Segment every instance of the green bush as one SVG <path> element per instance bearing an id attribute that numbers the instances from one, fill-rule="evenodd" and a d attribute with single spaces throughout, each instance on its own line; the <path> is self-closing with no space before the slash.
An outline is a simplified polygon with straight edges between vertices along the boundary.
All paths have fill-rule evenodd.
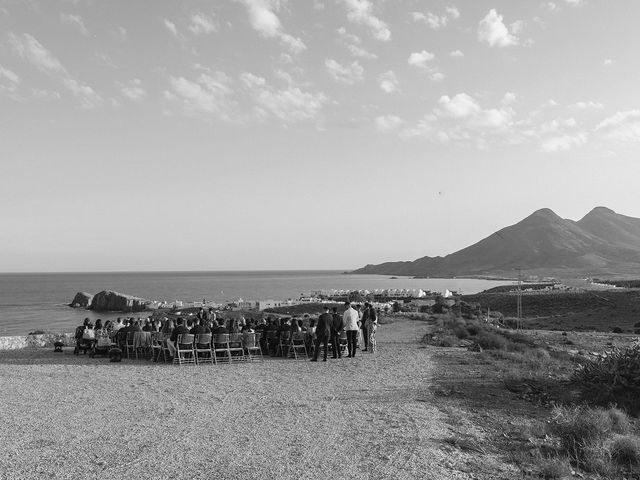
<path id="1" fill-rule="evenodd" d="M 507 350 L 508 341 L 501 335 L 492 331 L 488 330 L 483 330 L 475 337 L 475 341 L 485 350 Z"/>
<path id="2" fill-rule="evenodd" d="M 640 342 L 636 342 L 633 346 L 622 350 L 615 348 L 595 360 L 588 361 L 578 366 L 573 378 L 582 385 L 588 395 L 593 397 L 595 401 L 603 403 L 614 403 L 635 414 L 640 411 Z"/>
<path id="3" fill-rule="evenodd" d="M 616 327 L 613 328 L 612 332 L 615 333 L 623 333 L 623 332 L 622 328 L 616 326 Z"/>
<path id="4" fill-rule="evenodd" d="M 640 465 L 640 441 L 637 437 L 628 435 L 626 436 L 622 436 L 615 439 L 611 447 L 610 452 L 611 458 L 618 464 L 622 466 L 635 466 Z"/>

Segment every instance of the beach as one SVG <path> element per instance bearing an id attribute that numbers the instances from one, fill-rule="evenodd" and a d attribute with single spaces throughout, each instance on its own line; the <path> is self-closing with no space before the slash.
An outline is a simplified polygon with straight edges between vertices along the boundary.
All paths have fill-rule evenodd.
<path id="1" fill-rule="evenodd" d="M 5 454 L 0 457 L 0 470 L 7 479 L 42 478 L 176 478 L 283 479 L 328 477 L 362 479 L 390 478 L 477 479 L 515 478 L 517 470 L 497 456 L 453 449 L 442 442 L 451 434 L 448 415 L 442 411 L 434 392 L 436 379 L 440 375 L 434 364 L 434 351 L 419 342 L 428 328 L 424 323 L 399 318 L 378 328 L 378 351 L 372 355 L 360 351 L 355 358 L 329 359 L 327 363 L 265 358 L 263 362 L 176 367 L 143 360 L 126 360 L 112 364 L 104 357 L 73 356 L 69 348 L 62 354 L 54 354 L 51 348 L 0 352 L 0 379 L 11 388 L 0 389 L 0 402 L 3 408 L 0 436 L 5 439 Z"/>

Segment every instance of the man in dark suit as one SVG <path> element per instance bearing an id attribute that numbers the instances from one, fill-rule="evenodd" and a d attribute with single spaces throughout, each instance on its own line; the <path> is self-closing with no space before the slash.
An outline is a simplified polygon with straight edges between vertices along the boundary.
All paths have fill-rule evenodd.
<path id="1" fill-rule="evenodd" d="M 325 307 L 324 313 L 320 315 L 316 329 L 316 337 L 314 357 L 310 361 L 317 361 L 319 354 L 321 342 L 324 346 L 324 350 L 323 361 L 327 361 L 328 344 L 331 334 L 331 327 L 333 318 L 329 311 L 329 307 Z"/>
<path id="2" fill-rule="evenodd" d="M 169 341 L 167 342 L 167 346 L 169 350 L 172 358 L 174 357 L 177 350 L 177 340 L 179 335 L 186 334 L 190 334 L 189 329 L 185 326 L 185 322 L 183 318 L 179 317 L 177 320 L 177 325 L 172 332 Z"/>
<path id="3" fill-rule="evenodd" d="M 342 354 L 340 347 L 340 335 L 344 328 L 342 316 L 337 313 L 337 309 L 335 306 L 333 309 L 331 327 L 331 339 L 333 355 L 332 358 L 341 358 Z"/>

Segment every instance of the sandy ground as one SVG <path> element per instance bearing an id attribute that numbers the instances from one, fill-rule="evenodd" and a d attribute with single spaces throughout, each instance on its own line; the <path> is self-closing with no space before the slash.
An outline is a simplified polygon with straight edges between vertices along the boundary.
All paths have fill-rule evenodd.
<path id="1" fill-rule="evenodd" d="M 0 436 L 4 443 L 0 457 L 0 479 L 44 478 L 163 478 L 276 479 L 301 478 L 374 479 L 378 478 L 477 479 L 517 478 L 519 472 L 496 456 L 458 450 L 443 442 L 450 434 L 451 414 L 439 408 L 434 381 L 433 350 L 418 343 L 427 327 L 421 322 L 399 320 L 378 329 L 378 350 L 374 355 L 360 352 L 355 358 L 317 362 L 271 359 L 254 363 L 223 365 L 178 366 L 157 364 L 142 359 L 111 363 L 104 357 L 73 356 L 70 349 L 56 355 L 50 349 L 0 353 Z"/>

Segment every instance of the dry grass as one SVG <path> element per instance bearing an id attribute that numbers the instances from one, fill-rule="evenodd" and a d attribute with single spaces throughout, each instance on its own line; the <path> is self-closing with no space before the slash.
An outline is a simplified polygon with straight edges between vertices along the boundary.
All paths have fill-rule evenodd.
<path id="1" fill-rule="evenodd" d="M 496 454 L 484 455 L 442 443 L 452 432 L 433 395 L 433 368 L 432 351 L 419 345 L 427 325 L 397 318 L 394 324 L 378 328 L 378 352 L 370 355 L 359 353 L 355 358 L 316 363 L 267 358 L 263 363 L 185 367 L 159 365 L 143 360 L 111 363 L 104 357 L 73 356 L 70 351 L 56 355 L 50 349 L 0 353 L 0 402 L 3 420 L 0 424 L 0 437 L 6 440 L 0 460 L 0 477 L 8 479 L 54 478 L 59 479 L 95 478 L 126 479 L 176 478 L 181 479 L 325 478 L 332 471 L 340 479 L 403 479 L 420 478 L 493 480 L 513 478 L 516 471 Z"/>

